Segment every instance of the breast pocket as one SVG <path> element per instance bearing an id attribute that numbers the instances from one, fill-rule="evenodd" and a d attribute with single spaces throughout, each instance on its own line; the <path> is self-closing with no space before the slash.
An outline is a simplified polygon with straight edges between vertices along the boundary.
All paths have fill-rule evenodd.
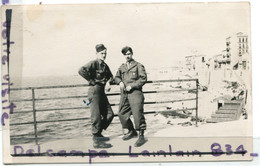
<path id="1" fill-rule="evenodd" d="M 96 70 L 96 79 L 100 80 L 104 78 L 104 71 L 100 70 Z"/>
<path id="2" fill-rule="evenodd" d="M 129 71 L 130 78 L 136 80 L 138 77 L 138 73 L 137 68 L 132 69 L 134 70 Z"/>

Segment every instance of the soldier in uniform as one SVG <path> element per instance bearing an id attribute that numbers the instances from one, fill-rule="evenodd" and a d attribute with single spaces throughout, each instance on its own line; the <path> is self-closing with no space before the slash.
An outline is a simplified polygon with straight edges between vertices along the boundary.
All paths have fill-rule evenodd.
<path id="1" fill-rule="evenodd" d="M 128 140 L 135 137 L 138 135 L 136 131 L 137 129 L 139 132 L 139 137 L 135 144 L 137 148 L 145 143 L 144 132 L 146 128 L 146 124 L 145 119 L 143 112 L 144 96 L 142 91 L 142 87 L 147 80 L 147 75 L 145 69 L 143 65 L 137 62 L 132 58 L 133 52 L 131 47 L 126 46 L 121 50 L 122 54 L 126 57 L 126 62 L 121 65 L 118 70 L 115 77 L 115 83 L 120 85 L 121 92 L 121 96 L 118 116 L 122 125 L 123 129 L 128 129 L 128 132 L 123 136 L 122 140 Z M 133 114 L 134 126 L 130 118 Z"/>
<path id="2" fill-rule="evenodd" d="M 105 93 L 105 86 L 107 82 L 113 80 L 113 76 L 108 66 L 104 61 L 106 57 L 107 53 L 107 48 L 102 44 L 98 44 L 100 45 L 96 45 L 96 51 L 97 59 L 90 62 L 80 68 L 79 74 L 89 82 L 88 98 L 90 105 L 91 119 L 93 139 L 94 145 L 93 143 L 94 148 L 108 148 L 112 147 L 112 145 L 104 142 L 109 140 L 109 138 L 102 135 L 102 130 L 106 130 L 112 121 L 114 114 L 111 107 L 109 102 Z"/>

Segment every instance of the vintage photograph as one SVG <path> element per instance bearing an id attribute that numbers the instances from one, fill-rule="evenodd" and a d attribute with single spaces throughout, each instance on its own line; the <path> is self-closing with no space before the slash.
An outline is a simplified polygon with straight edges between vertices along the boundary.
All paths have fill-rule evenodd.
<path id="1" fill-rule="evenodd" d="M 251 57 L 250 4 L 246 2 L 230 3 L 164 3 L 108 4 L 56 5 L 18 5 L 1 6 L 2 16 L 2 119 L 4 154 L 4 163 L 54 163 L 71 162 L 75 163 L 140 162 L 238 160 L 251 160 L 252 144 Z"/>

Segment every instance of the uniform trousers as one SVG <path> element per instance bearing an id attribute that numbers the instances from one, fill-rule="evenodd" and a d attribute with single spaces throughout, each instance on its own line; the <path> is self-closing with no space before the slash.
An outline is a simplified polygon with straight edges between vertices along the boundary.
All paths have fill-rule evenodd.
<path id="1" fill-rule="evenodd" d="M 130 130 L 134 128 L 133 124 L 130 118 L 131 115 L 133 115 L 133 117 L 136 131 L 137 130 L 144 130 L 146 129 L 146 125 L 145 118 L 143 113 L 144 111 L 143 107 L 144 103 L 144 96 L 142 91 L 140 90 L 133 90 L 131 93 L 121 92 L 121 96 L 119 110 L 118 115 L 123 128 L 125 129 L 129 129 Z"/>
<path id="2" fill-rule="evenodd" d="M 88 97 L 91 103 L 90 104 L 91 120 L 92 130 L 92 135 L 101 134 L 102 130 L 108 129 L 107 128 L 113 120 L 114 114 L 111 107 L 106 95 L 104 91 L 104 86 L 102 85 L 98 85 L 92 86 L 90 87 L 88 93 Z"/>

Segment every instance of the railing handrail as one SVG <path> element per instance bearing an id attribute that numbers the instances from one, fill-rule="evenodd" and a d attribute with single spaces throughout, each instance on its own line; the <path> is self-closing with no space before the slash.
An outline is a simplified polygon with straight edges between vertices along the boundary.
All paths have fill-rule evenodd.
<path id="1" fill-rule="evenodd" d="M 53 100 L 62 99 L 77 98 L 85 98 L 89 96 L 86 95 L 82 95 L 84 96 L 65 96 L 61 97 L 45 98 L 36 98 L 34 99 L 35 101 L 44 100 Z M 194 89 L 189 89 L 173 90 L 165 90 L 149 91 L 143 91 L 144 94 L 149 93 L 165 93 L 174 92 L 189 91 L 193 91 L 197 89 L 192 88 Z M 19 102 L 28 101 L 32 101 L 33 99 L 15 99 L 10 101 L 15 102 Z M 120 92 L 115 92 L 111 93 L 106 93 L 107 96 L 111 96 L 120 95 Z"/>
<path id="2" fill-rule="evenodd" d="M 159 104 L 172 103 L 176 102 L 187 101 L 196 100 L 196 98 L 187 98 L 183 99 L 175 100 L 159 101 L 152 101 L 144 102 L 144 104 Z M 35 109 L 36 112 L 42 112 L 51 111 L 62 110 L 81 109 L 89 109 L 89 107 L 63 107 L 65 108 L 60 108 L 44 109 Z M 12 112 L 16 114 L 17 113 L 30 113 L 34 111 L 32 110 L 25 110 L 27 111 L 16 112 Z M 118 103 L 112 103 L 114 104 L 110 104 L 110 106 L 117 106 L 120 104 Z"/>
<path id="3" fill-rule="evenodd" d="M 86 87 L 90 85 L 88 84 L 77 84 L 75 85 L 64 85 L 48 86 L 44 86 L 34 87 L 30 87 L 14 88 L 10 88 L 10 90 L 25 90 L 40 89 L 47 89 L 62 88 L 80 87 Z M 174 82 L 182 82 L 195 81 L 199 79 L 175 79 L 173 80 L 160 80 L 146 81 L 146 83 L 159 83 Z M 112 85 L 117 85 L 115 84 L 114 84 Z"/>

